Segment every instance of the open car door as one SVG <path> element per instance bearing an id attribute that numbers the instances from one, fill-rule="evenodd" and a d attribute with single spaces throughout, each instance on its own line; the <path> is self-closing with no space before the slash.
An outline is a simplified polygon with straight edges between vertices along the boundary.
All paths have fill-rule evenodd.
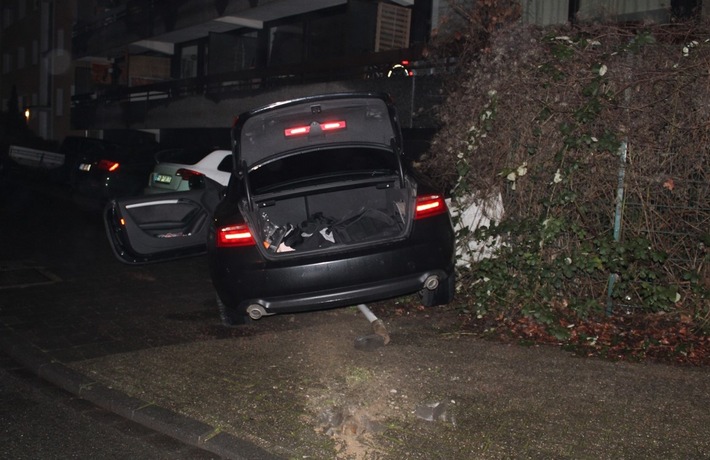
<path id="1" fill-rule="evenodd" d="M 221 186 L 207 179 L 205 188 L 187 191 L 149 195 L 111 200 L 104 210 L 104 222 L 109 242 L 116 257 L 121 261 L 128 264 L 143 264 L 168 260 L 203 254 L 206 252 L 206 244 L 209 227 L 212 223 L 212 214 L 219 200 Z"/>

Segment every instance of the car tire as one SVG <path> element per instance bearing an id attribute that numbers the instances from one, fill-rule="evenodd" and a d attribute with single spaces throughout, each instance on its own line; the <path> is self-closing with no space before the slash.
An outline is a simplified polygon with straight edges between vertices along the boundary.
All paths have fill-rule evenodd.
<path id="1" fill-rule="evenodd" d="M 245 314 L 240 314 L 236 312 L 231 310 L 226 306 L 218 295 L 216 295 L 216 301 L 220 317 L 221 323 L 226 327 L 232 327 L 247 324 L 252 322 L 251 318 Z"/>
<path id="2" fill-rule="evenodd" d="M 438 284 L 440 285 L 434 290 L 430 290 L 425 288 L 420 291 L 421 302 L 424 307 L 431 307 L 450 303 L 453 299 L 455 291 L 455 277 L 453 274 Z"/>

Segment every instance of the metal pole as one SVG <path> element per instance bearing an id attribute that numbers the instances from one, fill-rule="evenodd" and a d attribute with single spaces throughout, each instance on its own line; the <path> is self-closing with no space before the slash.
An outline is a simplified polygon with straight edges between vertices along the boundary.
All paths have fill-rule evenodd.
<path id="1" fill-rule="evenodd" d="M 617 191 L 615 201 L 615 213 L 613 237 L 615 242 L 619 242 L 621 238 L 621 232 L 623 209 L 624 189 L 625 169 L 628 147 L 627 140 L 621 142 L 619 150 L 619 167 L 617 187 Z M 611 315 L 613 307 L 612 295 L 614 286 L 619 277 L 618 273 L 613 273 L 609 276 L 607 295 L 607 306 L 606 311 L 607 315 Z"/>
<path id="2" fill-rule="evenodd" d="M 376 335 L 381 337 L 385 346 L 390 342 L 390 338 L 385 326 L 382 320 L 378 319 L 370 309 L 364 304 L 360 304 L 356 306 L 364 315 L 368 321 L 372 324 L 374 332 Z"/>

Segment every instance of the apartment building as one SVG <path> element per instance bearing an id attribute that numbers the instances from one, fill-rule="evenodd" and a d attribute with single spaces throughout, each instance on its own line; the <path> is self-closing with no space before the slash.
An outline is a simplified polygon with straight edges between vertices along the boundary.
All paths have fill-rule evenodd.
<path id="1" fill-rule="evenodd" d="M 15 88 L 19 110 L 26 111 L 30 128 L 43 138 L 61 140 L 67 133 L 78 132 L 100 136 L 107 130 L 144 130 L 163 138 L 194 130 L 206 130 L 229 126 L 235 114 L 252 107 L 282 99 L 321 92 L 356 90 L 386 91 L 392 93 L 399 104 L 405 128 L 429 127 L 432 123 L 430 107 L 438 102 L 438 82 L 443 72 L 421 59 L 421 51 L 435 29 L 455 14 L 449 0 L 2 0 L 0 39 L 1 56 L 0 95 L 5 110 Z M 668 21 L 672 12 L 692 12 L 700 6 L 699 0 L 522 0 L 523 21 L 543 25 L 603 17 L 624 20 Z"/>
<path id="2" fill-rule="evenodd" d="M 62 138 L 71 128 L 71 96 L 73 91 L 74 69 L 71 48 L 74 4 L 73 0 L 55 1 L 27 0 L 3 0 L 0 12 L 0 66 L 0 99 L 3 111 L 7 110 L 8 104 L 15 94 L 19 112 L 24 114 L 32 131 L 46 139 Z"/>

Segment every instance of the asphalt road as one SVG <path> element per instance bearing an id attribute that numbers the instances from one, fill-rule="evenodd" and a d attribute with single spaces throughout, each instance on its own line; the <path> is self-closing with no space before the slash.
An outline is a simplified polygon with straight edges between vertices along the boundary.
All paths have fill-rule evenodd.
<path id="1" fill-rule="evenodd" d="M 179 305 L 169 304 L 152 302 L 165 294 L 160 287 L 140 295 L 140 289 L 127 295 L 126 280 L 141 285 L 141 271 L 129 270 L 112 257 L 98 212 L 76 206 L 69 188 L 37 178 L 2 177 L 0 183 L 0 323 L 26 335 L 27 339 L 62 360 L 71 361 L 141 348 L 194 340 L 195 333 L 164 325 L 166 316 L 175 316 L 173 324 L 188 323 L 194 308 L 182 319 Z M 0 354 L 0 458 L 176 458 L 218 458 L 215 454 L 191 446 L 94 405 L 54 386 L 25 370 L 4 354 Z M 186 305 L 192 298 L 208 305 L 212 292 L 200 259 L 184 264 L 181 284 L 186 287 Z M 216 314 L 205 305 L 204 315 Z"/>
<path id="2" fill-rule="evenodd" d="M 213 454 L 181 442 L 100 408 L 52 385 L 20 367 L 6 356 L 0 353 L 0 447 L 0 458 L 17 460 L 28 459 L 92 459 L 129 459 L 142 460 L 166 458 L 192 460 L 216 458 Z"/>
<path id="3" fill-rule="evenodd" d="M 207 336 L 227 336 L 231 333 L 219 325 L 213 290 L 204 256 L 166 264 L 137 267 L 120 264 L 111 252 L 99 213 L 81 208 L 74 203 L 71 193 L 67 188 L 35 180 L 29 183 L 15 182 L 0 184 L 0 291 L 2 295 L 0 314 L 4 323 L 25 334 L 44 350 L 63 361 L 72 361 L 125 351 L 192 341 Z M 200 319 L 213 318 L 213 323 L 205 331 Z M 154 282 L 157 277 L 168 282 Z"/>

